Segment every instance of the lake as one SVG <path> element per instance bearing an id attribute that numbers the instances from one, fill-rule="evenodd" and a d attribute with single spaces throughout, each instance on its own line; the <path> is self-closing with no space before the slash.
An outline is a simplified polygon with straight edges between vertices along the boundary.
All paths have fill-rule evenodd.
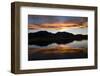
<path id="1" fill-rule="evenodd" d="M 75 59 L 84 58 L 88 58 L 88 49 L 87 51 L 88 47 L 88 44 L 87 46 L 88 42 L 87 40 L 81 40 L 77 41 L 73 41 L 69 43 L 63 43 L 65 44 L 61 43 L 63 44 L 54 43 L 48 44 L 44 46 L 34 45 L 36 44 L 28 45 L 28 59 L 29 61 L 38 60 L 48 60 L 63 59 Z"/>

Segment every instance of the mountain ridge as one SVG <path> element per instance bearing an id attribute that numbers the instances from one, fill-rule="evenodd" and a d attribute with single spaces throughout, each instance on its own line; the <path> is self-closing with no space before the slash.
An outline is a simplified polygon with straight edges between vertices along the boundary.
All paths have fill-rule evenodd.
<path id="1" fill-rule="evenodd" d="M 38 31 L 40 32 L 30 33 L 28 35 L 28 44 L 32 44 L 41 45 L 46 45 L 51 43 L 55 43 L 62 44 L 69 43 L 75 40 L 78 41 L 84 40 L 88 39 L 88 35 L 84 35 L 80 34 L 75 35 L 71 33 L 65 32 L 59 32 L 54 34 L 46 31 Z"/>

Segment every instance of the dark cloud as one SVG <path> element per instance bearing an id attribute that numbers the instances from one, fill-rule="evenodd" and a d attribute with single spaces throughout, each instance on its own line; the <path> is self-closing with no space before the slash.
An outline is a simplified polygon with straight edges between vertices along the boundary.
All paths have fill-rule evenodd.
<path id="1" fill-rule="evenodd" d="M 78 23 L 87 22 L 88 18 L 87 20 L 87 17 L 78 17 L 64 16 L 55 16 L 41 15 L 28 15 L 28 24 L 38 24 L 51 23 L 58 23 L 63 22 L 61 23 L 71 22 Z"/>

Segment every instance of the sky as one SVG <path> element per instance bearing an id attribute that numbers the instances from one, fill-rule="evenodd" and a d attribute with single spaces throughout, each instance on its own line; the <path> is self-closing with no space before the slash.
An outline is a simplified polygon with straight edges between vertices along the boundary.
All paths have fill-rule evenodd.
<path id="1" fill-rule="evenodd" d="M 86 17 L 80 17 L 66 16 L 55 16 L 41 15 L 28 15 L 28 26 L 29 32 L 45 31 L 52 32 L 52 33 L 63 32 L 69 32 L 75 34 L 87 34 L 88 20 L 88 18 Z"/>

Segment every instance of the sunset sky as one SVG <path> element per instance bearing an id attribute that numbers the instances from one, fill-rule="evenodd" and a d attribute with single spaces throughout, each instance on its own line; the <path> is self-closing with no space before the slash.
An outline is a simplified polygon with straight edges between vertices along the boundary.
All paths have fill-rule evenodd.
<path id="1" fill-rule="evenodd" d="M 78 17 L 64 16 L 54 16 L 40 15 L 28 15 L 28 28 L 29 30 L 27 31 L 31 32 L 44 31 L 53 32 L 51 33 L 64 32 L 69 32 L 75 34 L 87 34 L 88 21 L 87 17 Z"/>

